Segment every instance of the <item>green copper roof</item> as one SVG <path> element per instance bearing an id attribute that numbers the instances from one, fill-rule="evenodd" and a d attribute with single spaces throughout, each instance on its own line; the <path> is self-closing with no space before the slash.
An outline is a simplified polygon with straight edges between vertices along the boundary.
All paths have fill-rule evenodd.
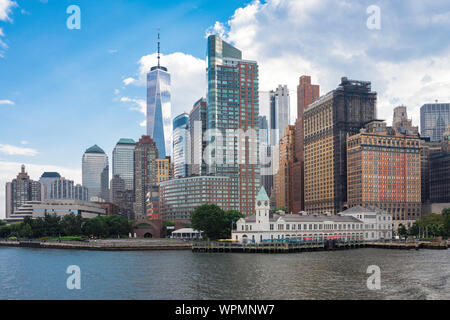
<path id="1" fill-rule="evenodd" d="M 85 153 L 99 153 L 103 154 L 105 153 L 99 146 L 95 145 L 87 149 Z"/>
<path id="2" fill-rule="evenodd" d="M 134 145 L 136 144 L 134 140 L 132 139 L 121 138 L 118 142 L 117 144 L 127 144 Z"/>
<path id="3" fill-rule="evenodd" d="M 256 195 L 256 200 L 264 201 L 268 201 L 270 200 L 268 196 L 264 187 L 261 187 L 261 188 L 257 196 Z"/>

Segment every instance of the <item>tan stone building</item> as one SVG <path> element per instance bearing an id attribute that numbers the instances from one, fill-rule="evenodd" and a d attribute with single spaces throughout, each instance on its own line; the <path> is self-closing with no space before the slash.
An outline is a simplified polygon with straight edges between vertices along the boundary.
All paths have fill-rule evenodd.
<path id="1" fill-rule="evenodd" d="M 377 94 L 371 90 L 371 82 L 350 80 L 344 77 L 339 87 L 309 105 L 304 113 L 304 139 L 305 163 L 304 167 L 305 177 L 305 210 L 310 213 L 319 213 L 328 212 L 335 214 L 345 209 L 347 194 L 347 172 L 346 138 L 348 134 L 358 134 L 364 124 L 376 118 L 376 104 Z"/>
<path id="2" fill-rule="evenodd" d="M 171 159 L 168 155 L 166 158 L 162 159 L 156 159 L 156 171 L 157 169 L 156 177 L 158 186 L 161 182 L 169 180 L 173 178 L 173 162 L 172 164 Z"/>
<path id="3" fill-rule="evenodd" d="M 275 176 L 276 202 L 276 208 L 285 208 L 288 212 L 292 212 L 293 192 L 293 167 L 295 147 L 294 148 L 295 131 L 295 127 L 289 124 L 284 131 L 284 135 L 280 141 L 279 146 L 279 157 L 278 170 Z"/>
<path id="4" fill-rule="evenodd" d="M 374 206 L 383 210 L 392 215 L 395 229 L 401 224 L 410 227 L 414 221 L 421 218 L 421 141 L 418 135 L 403 134 L 391 127 L 387 127 L 385 122 L 377 120 L 369 123 L 359 134 L 347 137 L 347 179 L 348 207 L 361 206 Z"/>

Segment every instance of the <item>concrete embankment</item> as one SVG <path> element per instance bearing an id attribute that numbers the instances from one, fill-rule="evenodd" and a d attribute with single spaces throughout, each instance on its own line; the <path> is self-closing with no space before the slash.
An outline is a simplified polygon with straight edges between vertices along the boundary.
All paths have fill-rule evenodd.
<path id="1" fill-rule="evenodd" d="M 33 248 L 54 249 L 79 250 L 104 251 L 139 251 L 162 250 L 191 250 L 193 244 L 187 243 L 168 243 L 160 242 L 156 243 L 148 242 L 135 242 L 129 241 L 116 243 L 116 242 L 105 240 L 107 241 L 87 242 L 81 242 L 77 243 L 73 242 L 51 242 L 29 241 L 19 241 L 15 242 L 9 241 L 0 241 L 0 246 L 18 247 Z"/>

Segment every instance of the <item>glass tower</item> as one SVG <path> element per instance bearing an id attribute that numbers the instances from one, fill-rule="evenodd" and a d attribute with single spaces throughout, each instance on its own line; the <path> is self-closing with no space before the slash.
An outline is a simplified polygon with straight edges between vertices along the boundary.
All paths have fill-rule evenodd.
<path id="1" fill-rule="evenodd" d="M 290 102 L 289 91 L 286 85 L 284 86 L 279 85 L 276 90 L 270 92 L 270 123 L 271 135 L 270 139 L 271 141 L 271 145 L 277 145 L 284 136 L 285 129 L 290 123 Z"/>
<path id="2" fill-rule="evenodd" d="M 147 135 L 153 139 L 158 149 L 159 158 L 164 159 L 166 156 L 166 150 L 170 150 L 170 146 L 165 139 L 165 136 L 170 136 L 171 118 L 171 94 L 170 90 L 171 82 L 171 77 L 166 67 L 160 66 L 160 49 L 159 34 L 158 36 L 158 65 L 151 68 L 150 72 L 147 75 Z"/>
<path id="3" fill-rule="evenodd" d="M 209 134 L 208 139 L 209 143 L 206 155 L 209 167 L 208 173 L 213 175 L 228 176 L 233 178 L 239 186 L 240 206 L 241 212 L 247 215 L 252 215 L 254 208 L 254 201 L 259 184 L 258 129 L 259 101 L 259 91 L 258 66 L 256 62 L 242 59 L 242 52 L 214 35 L 210 35 L 208 39 L 207 58 L 207 71 L 208 89 L 207 100 L 208 126 Z"/>
<path id="4" fill-rule="evenodd" d="M 82 161 L 82 183 L 84 187 L 88 188 L 89 193 L 89 197 L 96 197 L 106 200 L 104 201 L 109 201 L 109 164 L 108 157 L 102 149 L 96 145 L 94 145 L 86 150 L 83 156 Z"/>
<path id="5" fill-rule="evenodd" d="M 174 173 L 174 178 L 182 178 L 188 176 L 188 166 L 190 163 L 190 142 L 189 121 L 189 117 L 185 112 L 175 118 L 173 121 L 173 151 Z"/>
<path id="6" fill-rule="evenodd" d="M 134 190 L 134 157 L 135 141 L 132 139 L 120 139 L 116 145 L 113 151 L 112 155 L 113 177 L 117 175 L 124 180 L 125 184 L 125 190 Z"/>
<path id="7" fill-rule="evenodd" d="M 422 136 L 430 137 L 431 142 L 437 142 L 442 140 L 443 134 L 446 130 L 446 126 L 450 124 L 450 103 L 436 103 L 434 104 L 426 104 L 421 107 L 421 130 Z"/>

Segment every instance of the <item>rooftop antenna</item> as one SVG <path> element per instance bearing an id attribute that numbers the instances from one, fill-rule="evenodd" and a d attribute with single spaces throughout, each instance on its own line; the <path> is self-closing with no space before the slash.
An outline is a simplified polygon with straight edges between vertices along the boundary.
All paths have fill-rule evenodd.
<path id="1" fill-rule="evenodd" d="M 158 26 L 158 68 L 160 68 L 160 29 Z"/>

